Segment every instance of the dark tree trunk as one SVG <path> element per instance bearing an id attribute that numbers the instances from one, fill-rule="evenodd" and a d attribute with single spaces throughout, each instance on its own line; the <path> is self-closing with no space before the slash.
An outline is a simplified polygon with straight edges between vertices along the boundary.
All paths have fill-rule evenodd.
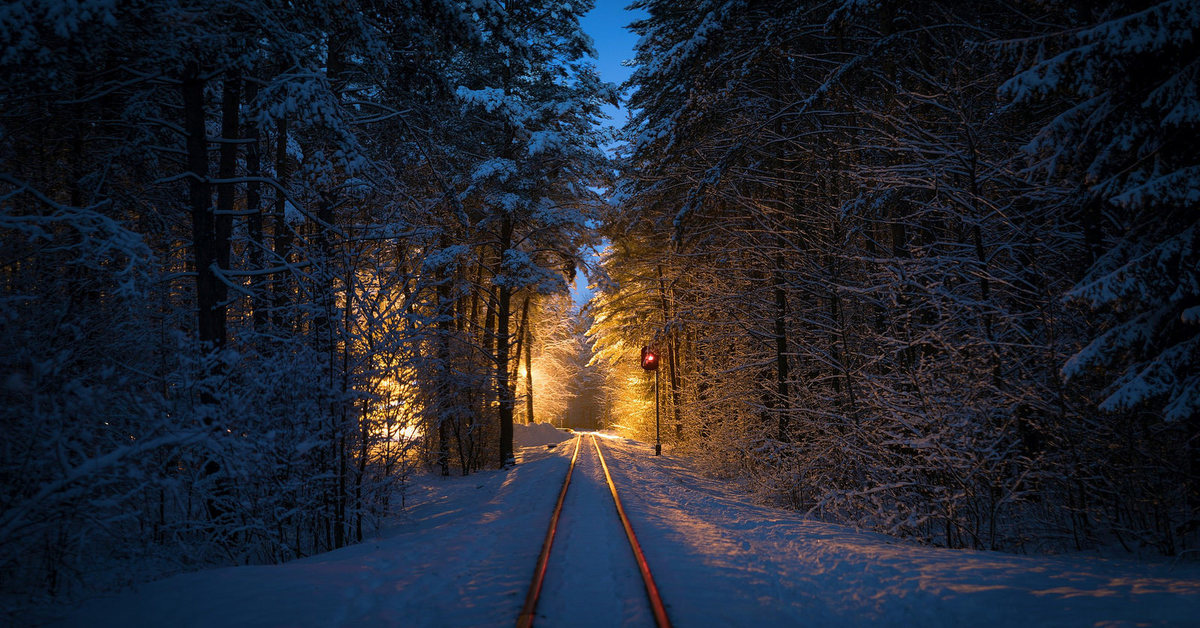
<path id="1" fill-rule="evenodd" d="M 322 193 L 316 216 L 318 224 L 314 225 L 317 258 L 313 265 L 316 284 L 313 288 L 316 294 L 316 312 L 312 320 L 313 346 L 319 351 L 330 355 L 330 366 L 332 369 L 332 356 L 334 341 L 331 319 L 333 315 L 335 276 L 333 272 L 333 244 L 331 240 L 329 227 L 333 221 L 333 211 L 334 201 L 328 193 Z"/>
<path id="2" fill-rule="evenodd" d="M 490 357 L 494 356 L 496 335 L 495 331 L 496 311 L 496 287 L 489 287 L 485 293 L 485 305 L 484 326 L 481 331 L 484 350 L 482 355 Z M 496 388 L 494 384 L 484 386 L 484 396 L 480 401 L 478 417 L 486 417 L 489 421 L 491 417 L 490 410 L 493 406 L 491 402 L 495 400 Z"/>
<path id="3" fill-rule="evenodd" d="M 452 309 L 450 278 L 443 277 L 438 283 L 436 291 L 437 299 L 436 310 L 438 317 L 436 324 L 439 333 L 437 339 L 438 363 L 436 367 L 438 374 L 437 398 L 436 403 L 444 405 L 446 400 L 453 392 L 449 381 L 450 369 L 450 337 L 453 327 L 453 321 L 449 313 Z M 449 416 L 444 407 L 440 407 L 437 418 L 438 442 L 437 464 L 443 476 L 449 476 L 449 436 L 450 424 L 455 418 Z M 463 473 L 467 472 L 465 461 L 462 460 L 462 438 L 460 432 L 460 463 L 464 464 Z M 443 235 L 442 246 L 448 245 L 448 240 Z"/>
<path id="4" fill-rule="evenodd" d="M 222 124 L 221 129 L 222 141 L 219 152 L 218 178 L 225 181 L 217 185 L 217 202 L 214 223 L 214 236 L 216 255 L 217 272 L 230 270 L 233 215 L 237 184 L 230 181 L 237 176 L 238 139 L 240 134 L 239 123 L 239 111 L 241 100 L 241 78 L 239 73 L 231 72 L 224 80 L 222 102 Z M 216 305 L 220 322 L 223 344 L 226 331 L 228 286 L 224 281 L 216 281 L 218 301 Z"/>
<path id="5" fill-rule="evenodd" d="M 197 322 L 197 337 L 204 351 L 217 349 L 223 346 L 226 338 L 223 284 L 218 279 L 215 272 L 219 257 L 219 248 L 208 165 L 208 145 L 204 91 L 206 83 L 198 62 L 189 62 L 185 69 L 181 84 L 188 173 L 188 197 L 192 220 L 192 245 L 196 276 Z M 210 428 L 218 429 L 217 400 L 210 389 L 202 388 L 200 394 L 202 423 Z M 217 521 L 225 511 L 219 503 L 219 486 L 214 492 L 214 497 L 206 499 L 205 506 L 211 521 Z M 210 457 L 204 462 L 204 476 L 211 478 L 220 472 L 220 464 Z"/>
<path id="6" fill-rule="evenodd" d="M 197 62 L 188 63 L 181 85 L 185 120 L 187 163 L 189 178 L 189 199 L 192 221 L 193 258 L 196 272 L 196 290 L 198 321 L 198 339 L 208 347 L 223 346 L 225 339 L 224 309 L 217 309 L 221 301 L 218 281 L 213 271 L 218 257 L 215 225 L 208 166 L 205 104 L 204 99 L 205 80 Z"/>
<path id="7" fill-rule="evenodd" d="M 502 281 L 498 287 L 498 295 L 496 311 L 497 328 L 496 339 L 496 389 L 499 396 L 500 450 L 500 468 L 515 463 L 513 444 L 513 420 L 514 400 L 509 381 L 509 350 L 510 346 L 509 329 L 512 291 L 508 281 Z M 511 245 L 514 226 L 511 218 L 505 217 L 501 229 L 499 255 L 496 276 L 503 277 L 503 262 L 504 254 Z"/>
<path id="8" fill-rule="evenodd" d="M 521 357 L 524 349 L 524 340 L 527 328 L 530 297 L 526 296 L 523 300 L 523 303 L 515 336 L 516 341 L 511 353 L 514 357 L 510 377 L 514 394 L 514 406 L 515 404 L 515 392 L 518 386 Z"/>
<path id="9" fill-rule="evenodd" d="M 998 387 L 1003 386 L 1000 355 L 994 337 L 992 308 L 990 301 L 991 288 L 989 277 L 989 262 L 983 242 L 981 228 L 979 224 L 982 218 L 979 206 L 980 191 L 978 177 L 978 155 L 972 135 L 968 128 L 967 137 L 969 156 L 968 165 L 969 187 L 971 195 L 969 210 L 976 223 L 972 226 L 972 238 L 979 269 L 980 304 L 983 309 L 982 320 L 988 347 L 993 385 Z"/>
<path id="10" fill-rule="evenodd" d="M 240 133 L 239 124 L 239 110 L 241 102 L 241 76 L 235 70 L 226 75 L 223 86 L 221 135 L 223 140 L 219 149 L 218 178 L 224 181 L 217 186 L 216 210 L 213 222 L 215 256 L 212 272 L 215 301 L 212 306 L 220 337 L 216 344 L 223 347 L 227 340 L 228 287 L 226 281 L 217 274 L 231 269 L 231 246 L 234 204 L 237 185 L 231 181 L 237 176 L 238 138 Z M 227 494 L 231 487 L 218 480 L 217 496 L 223 502 L 228 502 Z"/>
<path id="11" fill-rule="evenodd" d="M 481 250 L 476 270 L 470 306 L 469 323 L 468 329 L 474 331 L 478 321 L 478 309 L 482 287 L 482 280 L 485 263 L 485 252 Z"/>
<path id="12" fill-rule="evenodd" d="M 531 356 L 533 340 L 532 331 L 532 325 L 526 325 L 525 349 L 526 389 L 527 423 L 534 424 L 534 413 L 533 382 L 531 364 Z"/>
<path id="13" fill-rule="evenodd" d="M 668 347 L 667 356 L 668 372 L 675 436 L 679 440 L 683 434 L 682 423 L 679 376 L 677 355 L 678 351 L 677 336 L 673 331 L 667 334 Z M 664 323 L 670 324 L 672 314 L 669 307 L 667 292 L 662 265 L 658 264 L 659 292 Z"/>

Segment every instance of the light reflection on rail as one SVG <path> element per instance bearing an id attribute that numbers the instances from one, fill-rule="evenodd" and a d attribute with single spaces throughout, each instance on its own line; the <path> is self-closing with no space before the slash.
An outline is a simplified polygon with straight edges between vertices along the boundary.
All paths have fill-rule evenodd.
<path id="1" fill-rule="evenodd" d="M 625 438 L 615 434 L 599 432 L 577 432 L 574 450 L 548 529 L 525 602 L 516 624 L 518 628 L 529 628 L 533 625 L 538 598 L 543 587 L 547 566 L 563 505 L 584 436 L 590 436 L 616 507 L 617 513 L 628 540 L 645 587 L 647 598 L 657 626 L 661 628 L 670 628 L 671 624 L 643 552 L 621 502 L 597 437 L 609 440 L 621 440 Z"/>

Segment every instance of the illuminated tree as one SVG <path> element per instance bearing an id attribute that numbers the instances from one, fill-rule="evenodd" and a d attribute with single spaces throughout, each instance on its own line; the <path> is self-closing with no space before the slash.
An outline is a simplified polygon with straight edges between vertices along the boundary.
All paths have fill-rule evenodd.
<path id="1" fill-rule="evenodd" d="M 951 546 L 1017 547 L 1036 529 L 1052 529 L 1083 547 L 1108 533 L 1132 534 L 1173 552 L 1175 531 L 1144 524 L 1152 506 L 1139 495 L 1161 495 L 1189 451 L 1157 437 L 1113 449 L 1118 421 L 1096 431 L 1094 395 L 1111 382 L 1105 409 L 1190 408 L 1189 270 L 1192 222 L 1178 217 L 1179 199 L 1161 193 L 1190 167 L 1165 139 L 1194 132 L 1180 96 L 1190 88 L 1178 59 L 1190 59 L 1194 18 L 1181 3 L 1158 3 L 1139 11 L 1118 11 L 1116 3 L 1091 16 L 1049 3 L 960 5 L 946 2 L 757 3 L 717 0 L 686 6 L 651 0 L 637 3 L 649 16 L 633 25 L 640 37 L 633 87 L 629 160 L 603 230 L 613 245 L 603 264 L 612 282 L 600 288 L 593 334 L 618 396 L 646 401 L 651 389 L 623 376 L 638 346 L 652 339 L 669 344 L 681 374 L 668 404 L 684 418 L 681 447 L 707 459 L 715 470 L 745 469 L 764 492 L 815 513 Z M 1087 319 L 1062 296 L 1114 309 L 1136 292 L 1157 305 L 1104 322 L 1096 341 L 1083 353 Z M 1080 215 L 1076 189 L 1112 195 L 1111 223 Z M 1102 245 L 1104 233 L 1116 246 L 1074 290 L 1089 238 Z M 1128 364 L 1125 376 L 1106 382 L 1096 366 Z M 1041 174 L 1030 173 L 1024 146 L 1032 139 Z M 1175 491 L 1172 511 L 1183 515 L 1183 493 Z M 1141 62 L 1154 65 L 1156 73 L 1127 71 Z M 1059 36 L 1047 26 L 1056 19 L 1067 25 Z"/>
<path id="2" fill-rule="evenodd" d="M 76 580 L 77 565 L 110 564 L 118 574 L 122 556 L 155 556 L 165 571 L 198 564 L 275 561 L 336 547 L 360 538 L 387 513 L 420 440 L 415 438 L 413 375 L 430 319 L 423 261 L 437 216 L 426 199 L 445 197 L 443 189 L 432 188 L 426 121 L 449 124 L 458 105 L 438 68 L 480 40 L 477 21 L 452 1 L 384 9 L 358 4 L 287 6 L 267 1 L 246 3 L 148 3 L 116 7 L 19 2 L 6 7 L 0 27 L 4 145 L 0 150 L 0 232 L 6 245 L 1 268 L 5 308 L 2 373 L 6 425 L 19 434 L 0 448 L 0 476 L 5 478 L 0 529 L 7 588 L 43 587 L 53 596 L 121 582 Z"/>
<path id="3" fill-rule="evenodd" d="M 602 102 L 616 98 L 613 87 L 601 83 L 587 59 L 593 53 L 589 39 L 579 27 L 579 17 L 593 6 L 588 2 L 566 4 L 537 0 L 498 3 L 490 8 L 489 52 L 470 58 L 457 94 L 474 122 L 470 140 L 489 158 L 472 163 L 461 194 L 464 204 L 479 215 L 471 220 L 491 258 L 490 282 L 495 288 L 495 385 L 498 403 L 500 465 L 513 464 L 512 427 L 516 390 L 510 372 L 513 366 L 515 295 L 524 289 L 544 294 L 565 291 L 583 235 L 589 209 L 598 199 L 590 187 L 603 182 L 601 136 L 596 129 Z"/>

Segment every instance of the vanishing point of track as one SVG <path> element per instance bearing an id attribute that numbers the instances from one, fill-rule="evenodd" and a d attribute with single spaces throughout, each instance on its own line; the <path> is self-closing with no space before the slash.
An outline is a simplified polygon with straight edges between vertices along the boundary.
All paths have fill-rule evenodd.
<path id="1" fill-rule="evenodd" d="M 575 448 L 549 524 L 526 599 L 517 621 L 517 628 L 528 628 L 532 626 L 539 597 L 543 586 L 552 547 L 563 506 L 578 456 L 583 435 L 579 435 L 575 440 Z M 643 581 L 645 590 L 656 624 L 660 628 L 670 628 L 671 624 L 667 616 L 664 605 L 652 576 L 646 559 L 628 517 L 625 512 L 600 446 L 593 434 L 591 440 L 598 456 L 620 520 L 631 548 Z"/>

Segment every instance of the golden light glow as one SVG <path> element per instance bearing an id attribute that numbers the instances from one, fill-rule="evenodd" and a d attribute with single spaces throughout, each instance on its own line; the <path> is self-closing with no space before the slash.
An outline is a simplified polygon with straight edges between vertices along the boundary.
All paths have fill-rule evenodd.
<path id="1" fill-rule="evenodd" d="M 534 420 L 540 423 L 559 424 L 566 409 L 569 397 L 568 386 L 571 380 L 569 376 L 560 372 L 561 366 L 553 357 L 535 353 L 531 361 L 534 404 Z M 523 422 L 527 421 L 527 408 L 525 400 L 526 390 L 526 372 L 524 360 L 519 363 L 518 376 L 514 387 L 517 397 L 516 411 L 517 419 Z"/>
<path id="2" fill-rule="evenodd" d="M 374 443 L 372 454 L 387 457 L 399 450 L 404 450 L 407 446 L 424 436 L 424 431 L 417 418 L 418 414 L 412 406 L 415 389 L 411 383 L 391 378 L 386 378 L 378 381 L 377 391 L 381 399 L 374 405 L 367 418 L 368 422 L 367 428 Z"/>
<path id="3" fill-rule="evenodd" d="M 386 428 L 378 430 L 376 434 L 391 442 L 406 442 L 416 440 L 420 438 L 424 435 L 424 431 L 419 425 L 392 425 L 389 430 Z"/>

